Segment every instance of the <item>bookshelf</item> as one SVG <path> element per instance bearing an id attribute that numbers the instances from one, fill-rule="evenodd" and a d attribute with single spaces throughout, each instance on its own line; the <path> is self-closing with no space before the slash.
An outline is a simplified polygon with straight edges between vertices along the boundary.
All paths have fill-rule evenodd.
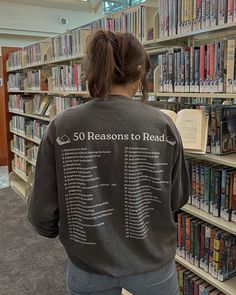
<path id="1" fill-rule="evenodd" d="M 157 24 L 153 24 L 153 39 L 149 40 L 145 37 L 142 42 L 151 55 L 162 53 L 166 51 L 166 47 L 177 48 L 180 46 L 198 46 L 204 42 L 208 43 L 211 40 L 223 40 L 235 36 L 236 22 L 227 23 L 209 28 L 199 29 L 181 33 L 171 36 L 160 37 L 157 32 L 159 28 Z M 30 70 L 47 68 L 52 69 L 53 66 L 60 65 L 69 65 L 77 63 L 82 64 L 85 56 L 83 52 L 78 55 L 62 56 L 56 59 L 53 56 L 51 42 L 58 47 L 65 45 L 61 44 L 59 39 L 66 38 L 64 33 L 60 37 L 56 36 L 41 46 L 42 51 L 46 57 L 46 62 L 42 58 L 36 62 L 31 61 L 31 64 L 26 64 L 24 57 L 26 53 L 22 51 L 23 59 L 20 59 L 19 65 L 13 66 L 8 66 L 7 73 L 12 74 L 21 72 L 25 73 Z M 228 295 L 234 295 L 236 288 L 236 277 L 223 282 L 217 280 L 201 269 L 191 264 L 177 254 L 176 261 L 187 268 L 223 292 Z M 236 235 L 236 224 L 232 222 L 228 222 L 203 211 L 188 204 L 181 209 L 185 212 L 232 234 Z M 236 93 L 185 92 L 164 92 L 157 91 L 148 93 L 150 96 L 161 97 L 208 98 L 218 98 L 227 99 L 236 98 Z M 34 94 L 66 97 L 71 95 L 85 98 L 89 96 L 88 91 L 65 91 L 43 90 L 19 90 L 9 89 L 8 94 L 20 94 L 25 95 Z M 236 153 L 220 156 L 209 154 L 202 155 L 198 154 L 187 154 L 187 156 L 199 160 L 226 166 L 236 168 Z M 21 197 L 26 198 L 30 188 L 27 176 L 14 168 L 10 175 L 10 182 L 11 186 Z M 93 30 L 99 28 L 111 29 L 114 24 L 113 20 L 126 14 L 123 12 L 114 14 L 108 19 L 104 18 L 92 24 L 90 28 Z M 14 114 L 28 118 L 36 119 L 50 123 L 50 118 L 16 111 L 8 112 L 9 117 Z M 9 132 L 38 145 L 41 142 L 37 139 L 29 137 L 17 131 L 9 130 Z M 27 156 L 23 156 L 17 151 L 12 148 L 11 153 L 20 157 L 35 167 L 35 162 L 30 161 Z M 124 12 L 129 13 L 135 11 L 135 9 L 129 9 Z M 122 290 L 123 295 L 131 294 L 126 291 Z M 155 101 L 149 105 L 158 106 Z M 81 32 L 87 36 L 86 33 L 82 27 Z M 72 31 L 72 35 L 76 32 L 77 29 Z M 34 50 L 34 44 L 30 50 Z M 81 44 L 85 41 L 81 39 Z"/>
<path id="2" fill-rule="evenodd" d="M 222 292 L 227 295 L 233 295 L 235 294 L 236 278 L 236 277 L 234 277 L 224 282 L 221 282 L 215 279 L 210 275 L 202 269 L 199 268 L 188 262 L 184 259 L 178 255 L 176 255 L 176 261 L 190 270 L 194 273 L 196 274 L 203 279 L 208 282 Z"/>

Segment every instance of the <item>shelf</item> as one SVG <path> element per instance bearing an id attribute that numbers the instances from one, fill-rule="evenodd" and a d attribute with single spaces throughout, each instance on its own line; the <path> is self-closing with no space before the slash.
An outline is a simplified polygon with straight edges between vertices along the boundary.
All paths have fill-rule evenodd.
<path id="1" fill-rule="evenodd" d="M 20 171 L 15 168 L 12 168 L 12 171 L 16 174 L 24 181 L 27 183 L 28 182 L 28 178 L 24 173 Z"/>
<path id="2" fill-rule="evenodd" d="M 35 166 L 36 166 L 36 162 L 30 160 L 25 156 L 21 154 L 17 151 L 13 149 L 11 149 L 11 152 L 22 158 L 32 165 Z"/>
<path id="3" fill-rule="evenodd" d="M 19 71 L 26 69 L 36 68 L 39 67 L 47 65 L 51 65 L 60 63 L 70 61 L 74 61 L 79 59 L 83 59 L 85 56 L 86 55 L 82 55 L 74 57 L 69 57 L 58 60 L 45 62 L 46 63 L 41 63 L 33 65 L 29 65 L 24 67 L 14 68 L 16 69 L 10 69 L 6 71 L 9 73 Z"/>
<path id="4" fill-rule="evenodd" d="M 220 31 L 224 31 L 224 35 L 220 38 L 236 34 L 235 33 L 236 23 L 236 22 L 232 22 L 234 23 L 227 23 L 222 25 L 218 25 L 214 27 L 210 28 L 206 28 L 198 30 L 196 30 L 180 34 L 172 36 L 170 36 L 158 39 L 154 42 L 157 45 L 164 43 L 169 43 L 167 42 L 174 41 L 183 40 L 188 38 L 191 37 L 197 40 L 212 39 L 218 37 L 215 33 L 223 33 Z"/>
<path id="5" fill-rule="evenodd" d="M 171 93 L 163 92 L 158 92 L 154 94 L 159 97 L 197 97 L 214 98 L 236 98 L 236 93 L 203 93 L 195 92 L 197 93 L 183 92 L 169 92 Z"/>
<path id="6" fill-rule="evenodd" d="M 44 121 L 46 121 L 50 122 L 51 120 L 49 117 L 37 115 L 24 113 L 16 111 L 9 110 L 9 112 L 14 114 L 23 116 L 37 119 Z"/>
<path id="7" fill-rule="evenodd" d="M 204 160 L 219 164 L 220 165 L 225 165 L 227 166 L 236 168 L 236 153 L 229 154 L 225 155 L 218 155 L 204 154 L 200 154 L 186 153 L 186 156 L 193 157 L 202 160 Z"/>
<path id="8" fill-rule="evenodd" d="M 178 255 L 175 256 L 177 262 L 184 266 L 191 271 L 196 274 L 203 279 L 208 282 L 213 286 L 215 287 L 227 295 L 235 295 L 236 285 L 236 276 L 224 282 L 219 281 L 214 278 L 209 274 L 202 269 L 195 266 L 187 261 L 183 258 Z"/>
<path id="9" fill-rule="evenodd" d="M 180 209 L 182 210 L 203 220 L 220 228 L 235 235 L 236 235 L 236 224 L 232 222 L 228 222 L 219 217 L 216 217 L 209 213 L 207 213 L 191 205 L 187 204 L 185 206 Z"/>
<path id="10" fill-rule="evenodd" d="M 70 95 L 85 96 L 85 97 L 89 96 L 89 93 L 86 91 L 48 91 L 50 90 L 44 91 L 40 91 L 34 90 L 36 91 L 30 90 L 8 90 L 8 93 L 17 93 L 34 94 L 42 94 L 51 95 L 66 96 Z"/>
<path id="11" fill-rule="evenodd" d="M 10 130 L 10 132 L 26 139 L 37 144 L 40 144 L 40 140 L 35 139 L 22 134 L 16 131 Z"/>

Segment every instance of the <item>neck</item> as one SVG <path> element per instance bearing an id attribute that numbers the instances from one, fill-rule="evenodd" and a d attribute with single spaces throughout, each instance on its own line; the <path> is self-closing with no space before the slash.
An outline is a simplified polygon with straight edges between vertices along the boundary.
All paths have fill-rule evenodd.
<path id="1" fill-rule="evenodd" d="M 111 88 L 111 90 L 109 94 L 110 95 L 124 96 L 128 97 L 132 97 L 133 96 L 133 92 L 132 94 L 129 88 L 125 85 L 121 85 L 113 84 Z"/>

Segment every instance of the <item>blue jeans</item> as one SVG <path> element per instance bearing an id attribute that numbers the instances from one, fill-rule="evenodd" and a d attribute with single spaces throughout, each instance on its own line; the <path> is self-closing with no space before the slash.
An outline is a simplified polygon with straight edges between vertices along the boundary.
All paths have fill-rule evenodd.
<path id="1" fill-rule="evenodd" d="M 179 295 L 179 291 L 178 284 L 176 268 L 174 259 L 170 262 L 160 270 L 136 275 L 116 278 L 111 276 L 98 274 L 94 273 L 89 273 L 76 267 L 70 260 L 68 264 L 67 277 L 67 284 L 68 290 L 70 295 L 120 295 L 123 288 L 135 295 Z"/>

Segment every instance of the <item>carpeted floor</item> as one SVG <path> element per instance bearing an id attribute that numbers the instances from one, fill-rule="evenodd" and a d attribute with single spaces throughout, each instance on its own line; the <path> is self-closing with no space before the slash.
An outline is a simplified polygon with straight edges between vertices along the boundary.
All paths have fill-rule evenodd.
<path id="1" fill-rule="evenodd" d="M 67 258 L 64 249 L 58 240 L 54 240 L 47 239 L 36 234 L 28 222 L 26 215 L 26 204 L 10 188 L 0 189 L 0 295 L 67 295 L 66 289 L 65 278 Z"/>

